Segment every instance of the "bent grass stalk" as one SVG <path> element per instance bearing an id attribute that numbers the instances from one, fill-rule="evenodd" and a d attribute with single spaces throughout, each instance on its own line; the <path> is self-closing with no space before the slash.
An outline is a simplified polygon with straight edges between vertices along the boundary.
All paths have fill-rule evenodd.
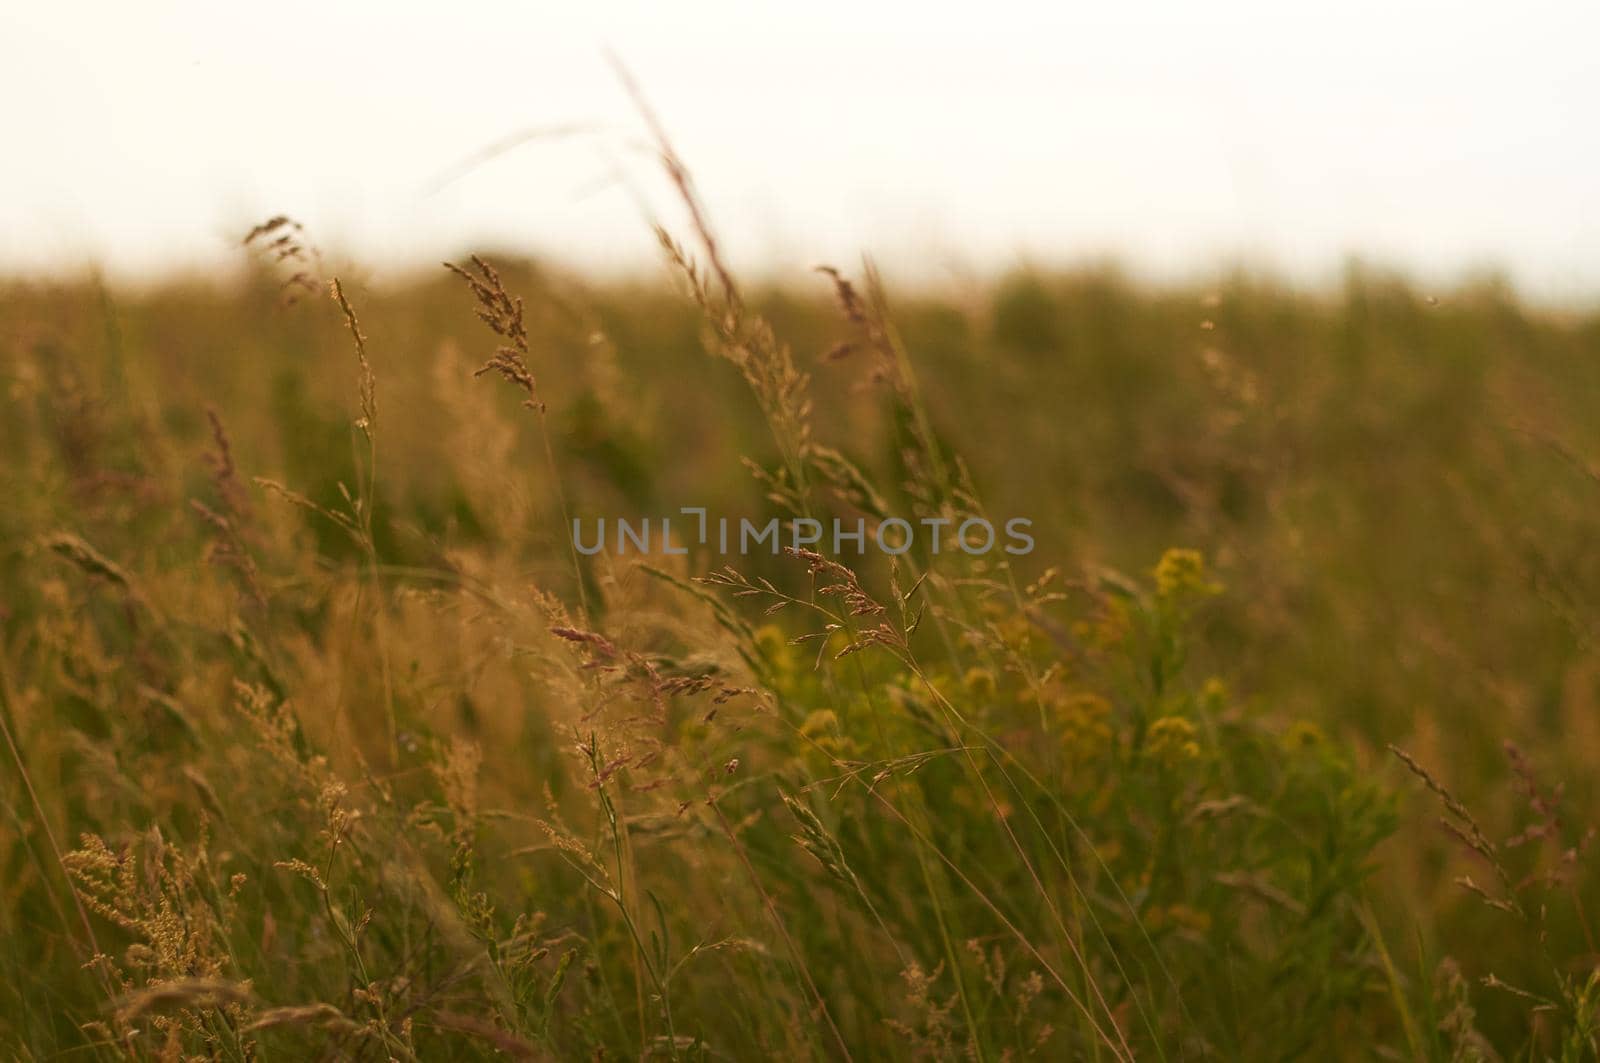
<path id="1" fill-rule="evenodd" d="M 361 415 L 355 424 L 366 441 L 365 481 L 351 504 L 375 597 L 373 615 L 384 695 L 384 702 L 390 763 L 397 766 L 400 760 L 399 729 L 390 658 L 388 623 L 373 523 L 377 501 L 377 417 L 376 380 L 366 349 L 366 341 L 355 312 L 338 279 L 330 281 L 330 294 L 339 307 L 353 340 L 359 368 L 358 389 Z M 353 647 L 356 626 L 361 612 L 361 584 L 357 585 L 349 638 Z"/>

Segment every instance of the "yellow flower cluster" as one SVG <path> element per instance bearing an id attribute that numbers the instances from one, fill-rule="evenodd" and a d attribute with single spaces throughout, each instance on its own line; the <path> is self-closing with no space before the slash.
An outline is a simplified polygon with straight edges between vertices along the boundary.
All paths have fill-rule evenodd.
<path id="1" fill-rule="evenodd" d="M 1203 555 L 1198 551 L 1190 549 L 1173 548 L 1167 550 L 1155 567 L 1154 575 L 1158 597 L 1164 600 L 1174 600 L 1205 597 L 1220 593 L 1222 587 L 1209 579 Z"/>
<path id="2" fill-rule="evenodd" d="M 1075 762 L 1085 762 L 1100 756 L 1109 748 L 1113 734 L 1111 724 L 1111 704 L 1103 697 L 1095 693 L 1078 691 L 1051 696 L 1047 693 L 1047 703 L 1060 727 L 1063 747 L 1068 759 Z"/>
<path id="3" fill-rule="evenodd" d="M 1170 768 L 1199 757 L 1201 752 L 1195 727 L 1189 720 L 1176 716 L 1166 716 L 1154 721 L 1148 729 L 1146 751 L 1151 757 Z"/>

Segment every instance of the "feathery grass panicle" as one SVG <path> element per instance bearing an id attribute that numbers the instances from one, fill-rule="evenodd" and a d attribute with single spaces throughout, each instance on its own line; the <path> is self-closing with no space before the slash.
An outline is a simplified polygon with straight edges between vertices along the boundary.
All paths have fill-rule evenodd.
<path id="1" fill-rule="evenodd" d="M 510 344 L 499 347 L 475 374 L 480 376 L 493 371 L 526 393 L 525 405 L 541 414 L 547 409 L 538 394 L 537 383 L 527 364 L 529 353 L 528 337 L 524 323 L 523 300 L 519 297 L 512 297 L 505 289 L 498 274 L 490 264 L 474 254 L 470 259 L 478 275 L 451 263 L 445 263 L 445 267 L 466 282 L 478 302 L 477 314 L 494 332 L 508 340 Z"/>
<path id="2" fill-rule="evenodd" d="M 356 426 L 370 442 L 374 437 L 377 425 L 376 382 L 366 350 L 366 338 L 362 332 L 355 312 L 347 298 L 338 277 L 330 281 L 330 293 L 340 309 L 354 342 L 360 372 L 358 381 L 361 416 L 356 422 Z"/>
<path id="3" fill-rule="evenodd" d="M 268 264 L 284 274 L 279 286 L 282 306 L 293 306 L 304 294 L 316 295 L 321 289 L 321 253 L 310 241 L 303 225 L 286 215 L 276 215 L 250 229 L 241 242 L 245 246 L 255 249 Z"/>

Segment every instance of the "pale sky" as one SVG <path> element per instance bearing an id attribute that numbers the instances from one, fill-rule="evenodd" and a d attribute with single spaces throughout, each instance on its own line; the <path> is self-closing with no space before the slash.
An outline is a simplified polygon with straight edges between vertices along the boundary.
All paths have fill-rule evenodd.
<path id="1" fill-rule="evenodd" d="M 1211 3 L 698 2 L 347 3 L 9 3 L 0 12 L 0 274 L 104 266 L 117 276 L 237 264 L 242 231 L 274 212 L 299 217 L 325 249 L 353 255 L 382 275 L 476 246 L 528 251 L 594 270 L 640 270 L 657 261 L 636 197 L 663 209 L 670 199 L 640 144 L 641 126 L 604 57 L 609 47 L 631 67 L 697 179 L 737 268 L 782 272 L 874 254 L 890 275 L 937 281 L 1029 262 L 1048 265 L 1111 256 L 1154 276 L 1179 276 L 1238 260 L 1313 281 L 1333 275 L 1350 253 L 1444 281 L 1484 264 L 1504 267 L 1528 292 L 1563 298 L 1600 293 L 1600 3 L 1219 0 Z M 523 130 L 579 128 L 579 133 L 533 140 L 438 185 L 466 157 Z"/>

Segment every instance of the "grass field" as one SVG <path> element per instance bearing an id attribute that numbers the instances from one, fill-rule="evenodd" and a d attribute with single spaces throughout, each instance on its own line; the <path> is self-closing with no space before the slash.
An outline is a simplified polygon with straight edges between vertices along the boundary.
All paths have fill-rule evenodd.
<path id="1" fill-rule="evenodd" d="M 260 264 L 245 284 L 10 283 L 0 291 L 0 942 L 0 1043 L 7 1058 L 357 1058 L 1588 1059 L 1600 1044 L 1594 763 L 1600 755 L 1600 314 L 1529 307 L 1495 280 L 1429 293 L 1368 268 L 1319 293 L 1240 273 L 1197 288 L 1152 288 L 1106 270 L 1017 274 L 962 291 L 896 297 L 860 268 L 744 291 L 702 244 L 665 243 L 670 282 L 600 285 L 507 259 L 381 287 L 268 262 L 303 235 L 279 225 L 240 251 Z M 685 505 L 740 519 L 1029 518 L 1033 553 L 848 555 L 576 554 L 570 521 L 673 516 Z"/>

